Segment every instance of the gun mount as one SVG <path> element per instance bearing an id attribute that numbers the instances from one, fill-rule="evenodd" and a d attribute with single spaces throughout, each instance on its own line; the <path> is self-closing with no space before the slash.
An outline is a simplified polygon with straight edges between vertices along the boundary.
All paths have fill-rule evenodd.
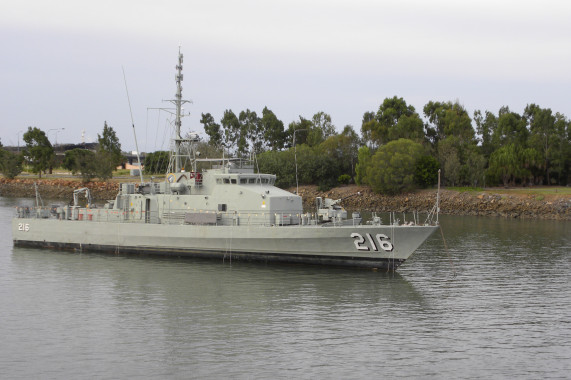
<path id="1" fill-rule="evenodd" d="M 347 212 L 340 204 L 343 200 L 362 194 L 358 191 L 357 193 L 351 194 L 342 198 L 334 200 L 330 198 L 317 197 L 316 202 L 318 218 L 319 221 L 324 222 L 339 221 L 347 219 Z M 360 220 L 360 215 L 358 217 Z"/>

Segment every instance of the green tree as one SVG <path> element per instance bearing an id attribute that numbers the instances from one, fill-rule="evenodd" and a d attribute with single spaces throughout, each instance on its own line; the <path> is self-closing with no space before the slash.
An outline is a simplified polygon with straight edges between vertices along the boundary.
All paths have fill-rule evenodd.
<path id="1" fill-rule="evenodd" d="M 525 148 L 515 143 L 512 143 L 501 147 L 491 155 L 488 171 L 491 175 L 500 178 L 504 186 L 512 185 L 519 181 L 526 182 L 531 176 L 530 168 L 540 160 L 540 155 L 534 148 Z"/>
<path id="2" fill-rule="evenodd" d="M 41 179 L 41 173 L 49 168 L 53 161 L 54 157 L 54 150 L 44 131 L 41 130 L 35 127 L 28 127 L 28 131 L 23 134 L 23 139 L 26 144 L 23 152 L 24 156 L 31 168 L 33 173 L 37 173 Z"/>
<path id="3" fill-rule="evenodd" d="M 145 158 L 144 171 L 145 174 L 164 174 L 168 171 L 169 160 L 170 156 L 168 151 L 158 151 L 147 154 Z"/>
<path id="4" fill-rule="evenodd" d="M 238 149 L 240 154 L 244 155 L 248 152 L 248 148 L 251 147 L 254 153 L 259 153 L 263 151 L 264 139 L 263 132 L 261 128 L 260 120 L 255 112 L 248 109 L 239 113 L 240 133 L 240 138 L 238 144 Z"/>
<path id="5" fill-rule="evenodd" d="M 554 138 L 555 141 L 552 150 L 552 162 L 551 162 L 553 170 L 557 177 L 557 182 L 561 185 L 565 185 L 569 183 L 569 176 L 571 172 L 571 122 L 563 115 L 559 113 L 556 113 L 554 127 L 555 127 Z"/>
<path id="6" fill-rule="evenodd" d="M 470 117 L 464 107 L 458 103 L 446 102 L 436 102 L 430 101 L 423 107 L 424 115 L 428 118 L 429 122 L 426 128 L 426 132 L 433 145 L 437 145 L 438 141 L 445 139 L 447 137 L 453 136 L 457 137 L 462 145 L 475 143 L 475 136 Z"/>
<path id="7" fill-rule="evenodd" d="M 462 164 L 459 155 L 459 148 L 458 150 L 459 143 L 457 138 L 452 136 L 438 141 L 438 159 L 443 172 L 442 174 L 444 183 L 451 186 L 455 186 L 459 184 Z"/>
<path id="8" fill-rule="evenodd" d="M 291 186 L 295 186 L 295 171 L 294 152 L 292 148 L 287 150 L 279 151 L 270 150 L 272 151 L 266 151 L 257 156 L 260 173 L 270 173 L 276 175 L 276 186 L 282 188 L 286 188 Z M 298 147 L 298 152 L 305 158 L 304 150 L 307 146 L 303 145 Z"/>
<path id="9" fill-rule="evenodd" d="M 96 155 L 94 159 L 96 167 L 97 176 L 104 181 L 112 177 L 113 171 L 123 162 L 124 158 L 121 152 L 121 145 L 113 128 L 108 126 L 105 121 L 103 130 L 101 135 L 98 134 L 98 147 Z"/>
<path id="10" fill-rule="evenodd" d="M 497 127 L 498 122 L 498 118 L 492 113 L 488 111 L 485 112 L 485 117 L 483 117 L 480 110 L 476 110 L 474 113 L 474 120 L 477 126 L 476 131 L 481 137 L 481 144 L 482 152 L 485 158 L 488 159 L 493 151 L 498 148 L 493 144 L 492 137 Z"/>
<path id="11" fill-rule="evenodd" d="M 380 147 L 373 156 L 367 174 L 368 179 L 371 186 L 374 191 L 390 194 L 394 194 L 413 190 L 415 187 L 414 181 L 415 167 L 417 160 L 424 155 L 424 149 L 421 144 L 405 139 L 399 139 L 388 143 Z"/>
<path id="12" fill-rule="evenodd" d="M 359 185 L 365 185 L 369 183 L 369 180 L 367 176 L 367 171 L 371 164 L 372 153 L 370 148 L 366 145 L 358 148 L 358 157 L 355 171 L 356 173 L 355 179 L 355 183 Z"/>
<path id="13" fill-rule="evenodd" d="M 115 131 L 112 127 L 109 127 L 105 120 L 102 135 L 98 135 L 98 152 L 103 152 L 107 153 L 115 166 L 119 165 L 123 162 L 124 158 L 121 151 L 121 145 Z"/>
<path id="14" fill-rule="evenodd" d="M 214 119 L 210 113 L 205 113 L 207 114 L 202 113 L 200 122 L 203 126 L 205 132 L 209 137 L 209 144 L 219 147 L 223 145 L 223 137 L 220 125 L 214 121 Z"/>
<path id="15" fill-rule="evenodd" d="M 551 109 L 544 109 L 534 104 L 526 105 L 524 112 L 524 117 L 528 120 L 530 134 L 528 140 L 529 146 L 534 148 L 541 154 L 543 163 L 542 167 L 545 178 L 545 184 L 550 185 L 551 181 L 550 175 L 551 173 L 551 164 L 554 158 L 556 151 L 556 147 L 558 143 L 558 137 L 556 133 L 555 123 L 556 119 L 552 113 Z"/>
<path id="16" fill-rule="evenodd" d="M 102 181 L 106 181 L 113 177 L 113 172 L 117 166 L 111 155 L 105 152 L 97 152 L 94 157 L 94 161 L 96 168 L 96 173 L 98 178 Z"/>
<path id="17" fill-rule="evenodd" d="M 307 134 L 307 144 L 310 146 L 317 146 L 331 136 L 335 135 L 335 127 L 332 123 L 331 116 L 322 111 L 315 113 L 312 119 L 311 126 Z"/>
<path id="18" fill-rule="evenodd" d="M 65 152 L 65 156 L 63 162 L 63 167 L 71 171 L 74 175 L 78 173 L 81 175 L 83 182 L 88 182 L 97 176 L 96 158 L 96 154 L 90 150 L 77 148 Z"/>
<path id="19" fill-rule="evenodd" d="M 300 121 L 294 121 L 289 124 L 288 127 L 286 139 L 286 146 L 291 148 L 294 144 L 293 140 L 295 131 L 301 131 L 296 133 L 295 134 L 295 145 L 308 144 L 308 134 L 311 130 L 313 126 L 311 121 L 300 116 L 299 117 Z"/>
<path id="20" fill-rule="evenodd" d="M 438 180 L 438 172 L 440 165 L 438 161 L 433 157 L 429 155 L 423 155 L 416 161 L 415 165 L 414 176 L 414 180 L 417 185 L 422 188 L 426 188 L 432 186 L 436 184 Z"/>
<path id="21" fill-rule="evenodd" d="M 407 104 L 405 100 L 396 96 L 392 98 L 385 98 L 383 102 L 380 106 L 376 114 L 376 118 L 381 124 L 386 126 L 389 128 L 396 125 L 402 116 L 414 116 L 415 110 L 413 106 Z"/>
<path id="22" fill-rule="evenodd" d="M 22 172 L 22 167 L 24 159 L 22 154 L 18 154 L 2 149 L 2 144 L 0 141 L 0 171 L 6 178 L 13 179 Z"/>
<path id="23" fill-rule="evenodd" d="M 360 145 L 360 141 L 359 137 L 351 125 L 346 125 L 342 133 L 333 135 L 329 137 L 315 148 L 317 153 L 332 158 L 338 170 L 343 174 L 348 174 L 352 179 L 355 174 L 355 166 L 357 162 L 358 149 Z"/>
<path id="24" fill-rule="evenodd" d="M 492 142 L 497 148 L 513 144 L 518 144 L 520 147 L 527 146 L 527 141 L 529 133 L 526 126 L 527 122 L 522 116 L 514 112 L 510 112 L 508 108 L 505 106 L 498 119 L 498 125 L 492 136 Z"/>
<path id="25" fill-rule="evenodd" d="M 282 150 L 285 144 L 286 135 L 283 122 L 279 120 L 275 114 L 265 106 L 262 112 L 262 117 L 260 121 L 261 128 L 263 132 L 266 145 L 272 150 Z"/>
<path id="26" fill-rule="evenodd" d="M 481 179 L 483 182 L 485 175 L 485 171 L 487 163 L 485 156 L 479 153 L 475 146 L 468 151 L 466 162 L 463 167 L 464 181 L 474 187 L 479 185 Z"/>
<path id="27" fill-rule="evenodd" d="M 396 124 L 388 129 L 388 137 L 389 141 L 397 140 L 401 138 L 412 140 L 420 143 L 424 140 L 425 136 L 424 131 L 424 124 L 419 115 L 416 112 L 411 115 L 402 115 L 398 120 Z"/>
<path id="28" fill-rule="evenodd" d="M 370 147 L 375 149 L 381 144 L 385 143 L 388 139 L 388 128 L 382 125 L 376 120 L 375 116 L 376 116 L 375 112 L 365 112 L 363 116 L 361 128 L 361 133 L 364 143 Z"/>
<path id="29" fill-rule="evenodd" d="M 392 98 L 385 98 L 383 102 L 376 113 L 365 113 L 363 117 L 363 121 L 361 129 L 363 138 L 367 144 L 373 147 L 377 147 L 395 139 L 404 138 L 422 138 L 422 121 L 416 112 L 413 106 L 407 105 L 405 99 L 395 96 Z M 420 125 L 420 135 L 418 128 Z"/>
<path id="30" fill-rule="evenodd" d="M 242 135 L 241 126 L 240 122 L 238 118 L 232 110 L 229 109 L 224 111 L 224 114 L 221 120 L 221 124 L 224 131 L 224 146 L 228 149 L 237 149 L 238 152 L 245 151 L 247 142 L 246 137 Z"/>

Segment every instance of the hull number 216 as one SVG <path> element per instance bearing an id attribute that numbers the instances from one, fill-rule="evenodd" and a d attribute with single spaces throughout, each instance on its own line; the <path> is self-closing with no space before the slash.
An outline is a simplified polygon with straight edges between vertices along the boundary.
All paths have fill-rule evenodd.
<path id="1" fill-rule="evenodd" d="M 30 227 L 28 223 L 18 223 L 18 231 L 22 231 L 27 232 L 30 230 Z"/>
<path id="2" fill-rule="evenodd" d="M 390 241 L 389 242 L 390 238 L 383 234 L 376 234 L 376 242 L 370 233 L 365 233 L 366 239 L 359 233 L 352 233 L 351 236 L 354 240 L 354 244 L 357 250 L 365 251 L 369 251 L 371 250 L 375 251 L 379 251 L 379 248 L 385 251 L 389 252 L 393 250 L 393 245 Z"/>

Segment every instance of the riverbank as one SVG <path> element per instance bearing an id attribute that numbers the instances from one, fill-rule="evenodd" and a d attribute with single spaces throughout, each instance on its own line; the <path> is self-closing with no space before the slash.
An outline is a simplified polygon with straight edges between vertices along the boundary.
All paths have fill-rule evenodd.
<path id="1" fill-rule="evenodd" d="M 43 199 L 49 199 L 67 201 L 73 201 L 73 190 L 85 187 L 90 189 L 93 200 L 100 202 L 112 199 L 116 197 L 119 187 L 119 183 L 115 182 L 90 182 L 85 184 L 78 180 L 74 179 L 52 179 L 48 178 L 42 179 L 23 179 L 19 178 L 13 179 L 0 178 L 0 196 L 7 197 L 35 197 L 35 190 L 34 183 L 38 183 L 38 191 Z"/>
<path id="2" fill-rule="evenodd" d="M 513 218 L 523 218 L 565 220 L 571 220 L 571 193 L 567 191 L 563 194 L 537 189 L 507 189 L 500 188 L 494 189 L 467 191 L 462 191 L 442 189 L 440 193 L 440 210 L 442 214 L 458 215 L 497 216 Z M 436 189 L 421 190 L 411 193 L 388 196 L 374 193 L 370 188 L 353 185 L 338 187 L 326 192 L 318 191 L 316 186 L 306 186 L 300 187 L 299 193 L 304 198 L 304 209 L 315 209 L 315 197 L 326 197 L 334 199 L 340 199 L 360 192 L 356 195 L 343 200 L 342 205 L 348 210 L 361 210 L 383 212 L 393 211 L 398 212 L 410 212 L 417 211 L 422 213 L 429 212 L 433 207 L 436 201 L 437 193 Z M 296 188 L 288 189 L 293 192 Z"/>
<path id="3" fill-rule="evenodd" d="M 463 215 L 496 216 L 515 218 L 523 218 L 565 220 L 571 220 L 571 192 L 564 189 L 558 193 L 557 189 L 545 188 L 534 189 L 526 188 L 510 189 L 497 188 L 481 190 L 463 191 L 442 189 L 440 196 L 440 208 L 442 214 Z M 386 211 L 407 212 L 418 211 L 422 213 L 430 211 L 436 202 L 436 189 L 431 189 L 393 196 L 380 195 L 373 192 L 367 187 L 349 185 L 335 188 L 325 192 L 318 191 L 317 186 L 301 186 L 299 192 L 304 200 L 304 210 L 315 210 L 315 197 L 338 199 L 361 193 L 343 200 L 342 204 L 346 209 L 382 212 Z M 101 202 L 115 198 L 119 187 L 119 182 L 92 182 L 84 184 L 75 179 L 12 179 L 0 178 L 0 196 L 9 197 L 35 197 L 34 181 L 38 183 L 39 192 L 44 199 L 57 199 L 68 202 L 72 200 L 73 190 L 84 186 L 90 188 L 94 201 Z M 288 189 L 293 192 L 296 188 Z"/>

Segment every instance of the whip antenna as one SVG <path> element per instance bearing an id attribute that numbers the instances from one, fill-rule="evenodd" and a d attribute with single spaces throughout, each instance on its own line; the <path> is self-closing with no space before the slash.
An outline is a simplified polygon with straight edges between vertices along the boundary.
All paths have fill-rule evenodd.
<path id="1" fill-rule="evenodd" d="M 142 167 L 140 158 L 139 151 L 136 134 L 134 122 L 132 111 L 129 94 L 127 84 L 124 67 L 122 65 L 122 69 L 124 80 L 126 92 L 130 113 L 134 137 L 136 148 L 136 154 L 138 162 L 140 179 L 141 185 L 143 182 Z"/>

